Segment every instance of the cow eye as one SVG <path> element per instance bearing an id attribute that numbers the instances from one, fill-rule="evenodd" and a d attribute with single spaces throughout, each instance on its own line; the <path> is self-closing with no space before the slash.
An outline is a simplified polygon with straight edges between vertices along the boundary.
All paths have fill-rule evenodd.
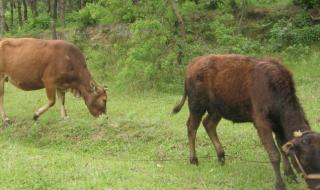
<path id="1" fill-rule="evenodd" d="M 301 142 L 306 145 L 309 145 L 310 143 L 310 139 L 308 138 L 303 138 Z"/>

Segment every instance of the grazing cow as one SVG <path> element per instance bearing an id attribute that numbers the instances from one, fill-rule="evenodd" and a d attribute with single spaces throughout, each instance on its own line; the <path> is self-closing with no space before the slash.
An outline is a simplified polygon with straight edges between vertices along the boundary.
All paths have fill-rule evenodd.
<path id="1" fill-rule="evenodd" d="M 261 60 L 249 57 L 238 55 L 208 55 L 195 58 L 188 67 L 185 78 L 185 83 L 184 94 L 181 100 L 173 109 L 173 113 L 179 113 L 187 97 L 190 115 L 187 123 L 189 144 L 190 148 L 190 160 L 191 164 L 198 164 L 198 160 L 196 156 L 195 145 L 196 132 L 204 114 L 208 113 L 202 123 L 215 148 L 217 155 L 219 161 L 223 164 L 225 159 L 225 153 L 217 135 L 216 128 L 222 117 L 237 123 L 244 122 L 253 122 L 262 143 L 268 154 L 273 167 L 276 179 L 276 190 L 282 190 L 286 189 L 280 173 L 280 154 L 278 148 L 283 146 L 283 150 L 280 151 L 283 157 L 285 175 L 295 180 L 295 175 L 288 159 L 287 154 L 292 158 L 292 162 L 298 172 L 303 168 L 306 181 L 311 189 L 320 189 L 320 176 L 316 173 L 320 173 L 320 134 L 312 132 L 306 119 L 303 110 L 295 93 L 295 89 L 291 74 L 285 67 L 275 60 Z M 304 132 L 300 135 L 294 136 L 294 131 L 299 131 Z M 272 133 L 275 134 L 277 146 L 273 139 Z M 302 167 L 296 167 L 299 163 Z"/>
<path id="2" fill-rule="evenodd" d="M 35 90 L 45 88 L 48 99 L 48 103 L 38 109 L 34 114 L 33 118 L 36 120 L 42 114 L 55 104 L 56 94 L 61 103 L 61 115 L 63 118 L 67 116 L 64 106 L 65 98 L 65 92 L 70 91 L 76 95 L 82 97 L 91 114 L 96 117 L 106 112 L 106 107 L 107 95 L 105 89 L 94 81 L 86 66 L 85 59 L 79 48 L 67 42 L 59 40 L 44 40 L 28 38 L 21 38 L 17 39 L 9 38 L 2 38 L 0 41 L 0 113 L 5 124 L 8 124 L 9 120 L 5 113 L 3 106 L 4 82 L 9 81 L 15 86 L 23 90 Z"/>

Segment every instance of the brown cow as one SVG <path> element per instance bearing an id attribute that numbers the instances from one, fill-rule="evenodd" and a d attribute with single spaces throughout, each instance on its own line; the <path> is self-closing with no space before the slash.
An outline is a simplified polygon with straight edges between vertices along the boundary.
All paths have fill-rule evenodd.
<path id="1" fill-rule="evenodd" d="M 225 118 L 234 122 L 253 122 L 256 128 L 261 141 L 268 154 L 275 173 L 277 190 L 284 190 L 285 186 L 280 173 L 280 153 L 273 139 L 272 133 L 275 134 L 278 147 L 284 146 L 284 151 L 292 156 L 294 155 L 297 159 L 291 160 L 295 167 L 299 161 L 305 171 L 306 181 L 311 189 L 319 189 L 320 185 L 320 179 L 318 175 L 309 175 L 320 172 L 320 134 L 310 131 L 310 128 L 298 99 L 295 94 L 295 89 L 292 77 L 288 70 L 276 60 L 261 60 L 239 55 L 208 55 L 195 58 L 189 66 L 185 78 L 185 87 L 184 94 L 181 101 L 173 108 L 173 113 L 179 112 L 187 97 L 190 115 L 187 123 L 190 152 L 190 162 L 193 164 L 198 164 L 198 160 L 196 156 L 195 145 L 196 132 L 204 114 L 208 113 L 203 122 L 204 127 L 216 150 L 219 162 L 224 163 L 225 155 L 224 150 L 217 135 L 216 128 L 221 118 Z M 285 175 L 295 180 L 295 175 L 289 162 L 288 158 L 284 152 L 280 151 L 283 156 Z M 298 137 L 294 137 L 294 132 L 299 130 L 308 134 Z M 296 171 L 300 171 L 298 166 Z"/>
<path id="2" fill-rule="evenodd" d="M 70 91 L 83 98 L 91 114 L 96 117 L 106 112 L 106 105 L 107 97 L 105 89 L 94 81 L 86 66 L 85 59 L 79 48 L 67 42 L 59 40 L 43 40 L 27 38 L 14 39 L 12 38 L 2 38 L 0 41 L 0 113 L 6 125 L 9 121 L 3 108 L 4 82 L 9 81 L 17 87 L 23 90 L 35 90 L 45 88 L 48 99 L 48 103 L 37 110 L 34 114 L 34 121 L 42 114 L 55 104 L 56 94 L 61 103 L 61 115 L 63 118 L 67 116 L 64 106 L 65 96 L 65 91 Z"/>

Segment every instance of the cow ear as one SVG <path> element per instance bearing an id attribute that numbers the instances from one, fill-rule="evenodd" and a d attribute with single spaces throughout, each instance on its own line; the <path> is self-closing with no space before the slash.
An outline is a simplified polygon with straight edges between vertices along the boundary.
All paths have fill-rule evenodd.
<path id="1" fill-rule="evenodd" d="M 288 155 L 291 151 L 293 151 L 294 146 L 295 146 L 293 142 L 290 141 L 288 142 L 284 145 L 282 147 L 283 152 Z"/>

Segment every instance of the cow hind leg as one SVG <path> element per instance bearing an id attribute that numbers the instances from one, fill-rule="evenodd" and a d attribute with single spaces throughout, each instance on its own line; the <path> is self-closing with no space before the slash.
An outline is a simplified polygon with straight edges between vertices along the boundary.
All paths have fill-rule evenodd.
<path id="1" fill-rule="evenodd" d="M 190 157 L 190 163 L 196 165 L 200 164 L 199 163 L 197 157 L 196 158 L 195 143 L 197 130 L 200 124 L 203 114 L 196 114 L 190 113 L 190 115 L 187 122 L 188 136 L 189 143 Z"/>
<path id="2" fill-rule="evenodd" d="M 67 113 L 65 109 L 65 92 L 63 90 L 57 89 L 57 96 L 59 100 L 60 104 L 60 110 L 61 118 L 65 119 L 68 118 Z"/>
<path id="3" fill-rule="evenodd" d="M 280 134 L 276 134 L 276 139 L 278 147 L 280 150 L 283 162 L 284 175 L 287 177 L 289 183 L 293 182 L 298 183 L 297 178 L 292 168 L 287 155 L 285 154 L 281 148 L 285 143 L 279 135 Z"/>
<path id="4" fill-rule="evenodd" d="M 38 109 L 34 114 L 33 119 L 36 120 L 51 107 L 55 104 L 56 92 L 56 88 L 50 85 L 45 85 L 46 95 L 47 93 L 48 100 L 47 104 L 46 104 Z"/>
<path id="5" fill-rule="evenodd" d="M 213 114 L 208 114 L 204 120 L 203 121 L 203 125 L 207 133 L 215 148 L 217 154 L 218 160 L 219 161 L 221 165 L 223 165 L 225 160 L 225 153 L 222 145 L 218 137 L 216 129 L 218 124 L 221 119 L 221 117 Z"/>
<path id="6" fill-rule="evenodd" d="M 257 129 L 259 137 L 262 143 L 268 154 L 270 160 L 272 164 L 276 180 L 276 190 L 284 190 L 286 189 L 285 185 L 281 176 L 280 167 L 280 154 L 276 145 L 273 139 L 271 123 L 264 117 L 262 117 L 256 116 L 255 121 L 254 123 Z"/>
<path id="7" fill-rule="evenodd" d="M 10 122 L 10 120 L 7 116 L 4 109 L 4 103 L 3 105 L 4 99 L 4 91 L 5 77 L 3 76 L 1 76 L 0 81 L 0 112 L 1 116 L 4 126 L 9 126 Z"/>

